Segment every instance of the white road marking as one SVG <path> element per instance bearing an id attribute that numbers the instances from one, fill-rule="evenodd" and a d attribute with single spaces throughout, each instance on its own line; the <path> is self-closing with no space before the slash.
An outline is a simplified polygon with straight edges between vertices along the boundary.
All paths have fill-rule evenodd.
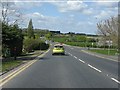
<path id="1" fill-rule="evenodd" d="M 70 54 L 69 52 L 68 54 Z"/>
<path id="2" fill-rule="evenodd" d="M 88 66 L 95 70 L 99 72 L 103 72 L 102 71 L 96 68 L 89 64 L 88 65 Z"/>
<path id="3" fill-rule="evenodd" d="M 73 57 L 77 59 L 77 57 L 75 56 Z"/>
<path id="4" fill-rule="evenodd" d="M 79 59 L 78 59 L 80 62 L 85 63 L 83 60 Z"/>
<path id="5" fill-rule="evenodd" d="M 69 55 L 74 56 L 70 53 L 67 54 L 71 54 Z"/>
<path id="6" fill-rule="evenodd" d="M 74 56 L 72 54 L 69 55 Z"/>
<path id="7" fill-rule="evenodd" d="M 86 63 L 89 67 L 101 73 L 102 71 L 91 65 Z M 72 54 L 68 52 L 68 54 L 69 54 L 80 61 L 80 62 L 84 63 L 86 62 L 82 60 L 77 58 L 77 57 L 72 55 Z M 112 78 L 111 77 L 112 80 L 119 84 L 120 84 L 120 81 L 116 80 L 118 79 Z M 110 76 L 108 74 L 105 76 Z"/>
<path id="8" fill-rule="evenodd" d="M 51 50 L 49 48 L 46 52 L 36 57 L 34 60 L 27 63 L 22 66 L 18 69 L 14 71 L 7 76 L 1 79 L 0 82 L 0 88 L 2 86 L 16 76 L 23 71 L 29 67 L 37 61 L 39 60 L 35 60 L 39 57 L 42 57 L 43 56 L 48 52 Z"/>
<path id="9" fill-rule="evenodd" d="M 120 84 L 120 81 L 116 80 L 118 79 L 112 78 L 111 79 L 119 84 Z"/>
<path id="10" fill-rule="evenodd" d="M 108 73 L 107 76 L 109 76 Z"/>
<path id="11" fill-rule="evenodd" d="M 90 55 L 94 56 L 105 59 L 117 62 L 119 62 L 119 61 L 109 58 L 97 55 L 93 53 L 88 52 L 84 50 L 81 50 L 81 51 Z"/>

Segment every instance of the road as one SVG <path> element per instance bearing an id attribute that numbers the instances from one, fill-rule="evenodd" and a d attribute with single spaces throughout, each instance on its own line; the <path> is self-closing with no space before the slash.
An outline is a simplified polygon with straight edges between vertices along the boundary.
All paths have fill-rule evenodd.
<path id="1" fill-rule="evenodd" d="M 117 79 L 118 79 L 118 63 L 114 61 L 109 60 L 98 57 L 97 57 L 84 53 L 81 50 L 84 48 L 80 48 L 69 46 L 65 46 L 66 55 L 58 55 L 52 56 L 52 50 L 49 51 L 43 58 L 39 58 L 36 62 L 26 69 L 10 80 L 5 84 L 4 83 L 3 88 L 118 88 L 119 82 Z"/>

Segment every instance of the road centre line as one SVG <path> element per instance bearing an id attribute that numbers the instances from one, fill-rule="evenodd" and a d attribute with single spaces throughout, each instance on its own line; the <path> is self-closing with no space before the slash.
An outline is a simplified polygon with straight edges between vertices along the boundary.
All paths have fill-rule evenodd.
<path id="1" fill-rule="evenodd" d="M 102 71 L 91 65 L 86 63 L 89 67 L 101 73 L 102 73 Z M 120 81 L 116 80 L 118 79 L 112 78 L 111 77 L 112 80 L 119 84 L 120 84 Z M 78 59 L 80 62 L 84 63 L 86 62 L 80 59 Z M 77 57 L 72 55 L 73 54 L 69 53 L 70 55 L 77 59 Z M 109 76 L 108 73 L 107 76 Z"/>
<path id="2" fill-rule="evenodd" d="M 99 72 L 103 72 L 102 71 L 89 64 L 88 65 L 88 66 L 95 70 Z"/>
<path id="3" fill-rule="evenodd" d="M 84 63 L 86 62 L 80 59 L 78 59 L 80 62 Z"/>
<path id="4" fill-rule="evenodd" d="M 73 57 L 77 59 L 77 57 L 75 56 Z"/>
<path id="5" fill-rule="evenodd" d="M 103 72 L 102 71 L 89 64 L 87 64 L 88 66 L 95 70 L 99 72 Z M 85 63 L 83 60 L 79 59 L 75 56 L 72 56 L 75 58 L 79 60 L 80 62 Z"/>
<path id="6" fill-rule="evenodd" d="M 120 81 L 116 80 L 118 79 L 112 78 L 111 79 L 119 84 L 120 84 Z"/>
<path id="7" fill-rule="evenodd" d="M 70 53 L 68 53 L 72 56 L 74 56 Z"/>

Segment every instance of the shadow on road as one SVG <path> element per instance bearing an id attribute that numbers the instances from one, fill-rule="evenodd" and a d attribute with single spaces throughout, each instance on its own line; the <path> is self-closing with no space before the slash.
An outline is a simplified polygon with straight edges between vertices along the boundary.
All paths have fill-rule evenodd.
<path id="1" fill-rule="evenodd" d="M 50 58 L 45 57 L 41 57 L 37 60 L 48 60 Z"/>
<path id="2" fill-rule="evenodd" d="M 55 54 L 51 56 L 70 56 L 67 54 L 63 54 L 65 55 L 59 54 Z"/>

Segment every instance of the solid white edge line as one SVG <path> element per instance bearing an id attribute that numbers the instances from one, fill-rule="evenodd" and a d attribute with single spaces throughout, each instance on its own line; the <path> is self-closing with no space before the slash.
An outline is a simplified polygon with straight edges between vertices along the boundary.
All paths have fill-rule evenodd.
<path id="1" fill-rule="evenodd" d="M 97 56 L 96 57 L 105 59 L 117 62 L 120 62 L 113 59 L 101 56 L 93 54 L 93 53 L 88 52 L 84 50 L 80 50 L 83 52 L 93 56 Z"/>
<path id="2" fill-rule="evenodd" d="M 112 78 L 111 79 L 119 84 L 120 84 L 120 81 L 116 80 L 118 79 Z"/>
<path id="3" fill-rule="evenodd" d="M 102 71 L 96 68 L 89 64 L 88 65 L 88 66 L 99 72 L 103 72 Z"/>

